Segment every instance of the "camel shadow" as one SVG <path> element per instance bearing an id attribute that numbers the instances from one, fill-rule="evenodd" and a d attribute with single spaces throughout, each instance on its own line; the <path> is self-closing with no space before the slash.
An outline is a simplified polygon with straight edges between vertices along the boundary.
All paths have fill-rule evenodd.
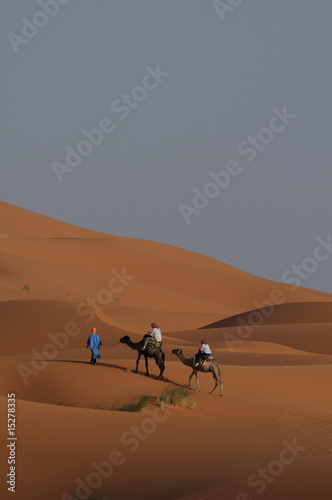
<path id="1" fill-rule="evenodd" d="M 155 380 L 159 380 L 159 381 L 167 383 L 180 387 L 184 387 L 186 385 L 184 384 L 178 383 L 172 380 L 167 377 L 163 377 L 163 379 L 161 379 L 157 376 L 159 375 L 152 374 L 152 376 L 150 372 L 149 376 L 145 376 L 147 375 L 142 371 L 135 372 L 135 370 L 130 370 L 130 372 L 134 374 L 139 375 L 142 377 Z"/>
<path id="2" fill-rule="evenodd" d="M 127 368 L 122 366 L 110 363 L 101 362 L 97 362 L 95 365 L 91 365 L 90 361 L 74 360 L 51 360 L 48 362 L 67 363 L 75 363 L 93 366 L 101 366 L 111 368 L 115 368 L 124 371 L 132 371 Z"/>
<path id="3" fill-rule="evenodd" d="M 63 363 L 74 363 L 87 365 L 92 366 L 102 366 L 108 368 L 113 368 L 138 375 L 142 377 L 153 379 L 154 380 L 160 380 L 156 374 L 151 374 L 147 377 L 143 371 L 134 372 L 136 370 L 125 367 L 111 363 L 97 362 L 96 365 L 91 365 L 90 361 L 76 360 L 61 360 L 51 360 L 48 362 Z M 183 387 L 185 384 L 178 383 L 166 377 L 161 381 L 172 384 L 178 387 Z"/>

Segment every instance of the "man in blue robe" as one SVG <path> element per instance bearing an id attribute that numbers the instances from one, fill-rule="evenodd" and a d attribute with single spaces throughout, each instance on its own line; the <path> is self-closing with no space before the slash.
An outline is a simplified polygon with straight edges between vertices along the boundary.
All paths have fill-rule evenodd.
<path id="1" fill-rule="evenodd" d="M 99 349 L 102 344 L 100 337 L 96 332 L 96 328 L 92 328 L 89 337 L 87 341 L 87 349 L 90 345 L 91 353 L 91 358 L 90 363 L 92 364 L 96 364 L 96 358 L 101 358 L 100 354 L 99 353 Z"/>

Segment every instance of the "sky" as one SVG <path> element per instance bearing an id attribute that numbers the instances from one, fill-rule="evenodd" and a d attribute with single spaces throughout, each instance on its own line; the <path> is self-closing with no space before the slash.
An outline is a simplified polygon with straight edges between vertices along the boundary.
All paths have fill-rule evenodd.
<path id="1" fill-rule="evenodd" d="M 167 0 L 17 0 L 0 4 L 1 54 L 1 149 L 0 200 L 64 221 L 111 234 L 159 241 L 207 255 L 264 278 L 292 283 L 332 293 L 331 153 L 332 49 L 332 2 L 328 0 Z"/>

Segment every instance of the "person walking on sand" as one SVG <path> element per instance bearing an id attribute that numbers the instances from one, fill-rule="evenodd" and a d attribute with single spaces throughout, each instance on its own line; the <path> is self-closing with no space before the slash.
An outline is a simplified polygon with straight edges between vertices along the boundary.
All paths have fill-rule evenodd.
<path id="1" fill-rule="evenodd" d="M 201 347 L 195 356 L 195 361 L 196 361 L 195 365 L 196 367 L 200 365 L 199 364 L 200 360 L 206 360 L 212 353 L 210 348 L 206 340 L 202 339 L 201 342 Z"/>
<path id="2" fill-rule="evenodd" d="M 91 358 L 90 363 L 92 364 L 96 364 L 96 358 L 101 358 L 101 356 L 99 353 L 99 349 L 102 344 L 100 337 L 97 333 L 96 328 L 92 328 L 89 336 L 87 342 L 87 348 L 89 348 L 90 346 L 91 352 Z"/>
<path id="3" fill-rule="evenodd" d="M 161 331 L 159 327 L 156 323 L 151 323 L 152 332 L 148 331 L 147 334 L 151 337 L 153 338 L 150 338 L 146 336 L 142 350 L 145 350 L 147 345 L 148 344 L 156 348 L 161 348 L 162 344 L 162 338 Z"/>

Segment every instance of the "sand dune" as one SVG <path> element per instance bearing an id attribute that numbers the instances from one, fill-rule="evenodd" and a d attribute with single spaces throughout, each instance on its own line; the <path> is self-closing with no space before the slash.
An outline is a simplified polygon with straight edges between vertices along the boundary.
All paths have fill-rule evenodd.
<path id="1" fill-rule="evenodd" d="M 268 352 L 271 343 L 282 346 L 287 346 L 296 350 L 314 353 L 332 355 L 332 323 L 308 323 L 306 324 L 283 324 L 254 326 L 248 325 L 219 328 L 221 327 L 199 329 L 195 331 L 191 330 L 179 332 L 168 332 L 169 338 L 179 338 L 179 335 L 183 341 L 199 343 L 202 337 L 208 338 L 212 348 L 216 343 L 231 352 L 246 349 L 254 342 L 264 342 L 266 346 L 265 352 Z"/>
<path id="2" fill-rule="evenodd" d="M 0 411 L 6 415 L 7 394 L 15 391 L 17 402 L 17 489 L 15 496 L 18 500 L 73 499 L 178 500 L 208 499 L 251 500 L 258 495 L 269 500 L 330 499 L 331 426 L 332 341 L 332 295 L 269 281 L 251 275 L 226 264 L 191 252 L 155 242 L 113 236 L 70 225 L 0 202 L 1 231 L 3 235 L 0 247 L 0 312 L 2 337 L 0 361 Z M 173 348 L 181 348 L 188 359 L 197 351 L 202 336 L 207 339 L 220 366 L 225 395 L 209 394 L 214 385 L 212 375 L 199 373 L 200 392 L 192 391 L 183 406 L 162 407 L 156 396 L 166 387 L 178 388 L 187 383 L 191 370 L 172 354 Z M 149 328 L 151 320 L 159 323 L 163 333 L 163 350 L 166 355 L 165 381 L 156 380 L 159 370 L 153 360 L 149 361 L 150 378 L 145 376 L 144 358 L 140 362 L 139 373 L 133 373 L 138 352 L 118 342 L 127 333 L 136 343 Z M 93 325 L 102 335 L 101 359 L 95 367 L 89 364 L 90 352 L 86 348 L 86 339 Z M 142 394 L 150 395 L 143 413 L 121 412 L 115 409 Z M 1 468 L 7 473 L 8 450 L 3 445 L 0 449 Z M 269 472 L 269 480 L 257 482 L 261 467 Z M 288 449 L 295 441 L 302 450 L 295 456 Z M 1 484 L 1 498 L 12 498 L 5 484 Z M 6 427 L 1 425 L 2 444 L 7 441 Z M 111 472 L 95 472 L 102 462 Z M 114 465 L 105 465 L 113 451 Z M 287 449 L 288 462 L 279 462 Z M 272 300 L 282 296 L 282 304 Z M 255 486 L 248 480 L 256 477 Z"/>
<path id="3" fill-rule="evenodd" d="M 332 323 L 332 304 L 328 301 L 324 302 L 311 302 L 284 304 L 277 304 L 270 308 L 252 310 L 247 312 L 224 319 L 206 326 L 203 328 L 225 328 L 246 325 L 254 325 L 262 323 L 266 325 L 285 324 L 320 323 Z"/>
<path id="4" fill-rule="evenodd" d="M 78 315 L 76 303 L 51 300 L 22 300 L 20 301 L 8 301 L 0 303 L 0 313 L 4 330 L 11 333 L 2 340 L 2 355 L 9 355 L 30 353 L 32 348 L 41 352 L 46 344 L 53 343 L 66 344 L 66 348 L 85 347 L 91 326 L 85 322 L 84 317 Z M 102 330 L 105 344 L 117 342 L 124 332 L 113 326 L 104 324 L 95 314 L 93 325 Z"/>
<path id="5" fill-rule="evenodd" d="M 65 492 L 74 493 L 77 476 L 83 480 L 94 470 L 92 463 L 99 464 L 108 459 L 111 450 L 118 450 L 125 459 L 102 484 L 100 492 L 111 494 L 113 498 L 121 498 L 121 492 L 128 498 L 144 498 L 153 499 L 162 484 L 162 498 L 214 498 L 223 490 L 225 498 L 234 498 L 242 491 L 255 492 L 247 483 L 247 478 L 261 467 L 277 459 L 284 448 L 283 442 L 296 443 L 305 449 L 291 469 L 279 477 L 275 485 L 269 485 L 268 498 L 305 498 L 314 498 L 320 492 L 319 498 L 328 499 L 328 446 L 329 395 L 332 371 L 327 367 L 302 367 L 265 369 L 263 378 L 261 368 L 223 367 L 223 377 L 227 384 L 227 397 L 210 396 L 205 392 L 211 388 L 212 379 L 201 376 L 202 391 L 192 395 L 197 405 L 195 409 L 185 411 L 171 408 L 168 415 L 159 410 L 158 418 L 166 417 L 165 421 L 153 424 L 153 406 L 143 415 L 98 409 L 122 403 L 133 395 L 144 392 L 154 396 L 167 384 L 124 371 L 129 361 L 122 360 L 118 367 L 113 364 L 93 367 L 75 363 L 54 363 L 30 385 L 20 401 L 21 422 L 18 436 L 22 447 L 20 476 L 25 486 L 25 499 L 48 497 L 51 481 L 54 498 L 58 498 Z M 184 382 L 189 372 L 179 362 L 170 362 L 169 373 L 175 383 Z M 209 450 L 209 459 L 201 460 L 197 440 L 203 429 L 208 443 L 203 448 Z M 40 480 L 36 483 L 30 459 L 32 454 L 37 457 Z M 310 482 L 298 481 L 305 469 L 316 475 Z M 157 454 L 159 467 L 147 481 L 145 469 L 153 469 Z M 132 432 L 135 427 L 148 430 L 133 441 Z M 296 487 L 289 490 L 290 478 L 295 478 Z M 313 395 L 308 399 L 308 391 L 313 391 Z M 52 386 L 52 394 L 46 390 Z M 51 445 L 52 453 L 46 452 Z M 54 467 L 55 455 L 58 466 Z M 128 483 L 128 475 L 133 479 Z"/>
<path id="6" fill-rule="evenodd" d="M 146 378 L 143 358 L 138 374 L 133 373 L 135 362 L 127 358 L 113 359 L 106 354 L 96 366 L 91 366 L 88 362 L 89 356 L 85 357 L 81 350 L 81 359 L 56 359 L 47 363 L 45 367 L 25 384 L 17 367 L 21 364 L 13 360 L 4 360 L 1 364 L 0 396 L 6 396 L 6 383 L 4 375 L 8 376 L 19 392 L 21 399 L 44 403 L 93 408 L 103 407 L 107 409 L 128 402 L 132 397 L 145 393 L 155 397 L 167 385 L 171 382 L 178 386 L 188 382 L 190 370 L 179 362 L 175 356 L 168 356 L 165 374 L 167 381 L 156 380 L 159 370 L 151 359 L 149 364 L 151 376 Z M 327 415 L 331 408 L 330 389 L 332 381 L 332 371 L 330 365 L 313 366 L 308 363 L 301 366 L 273 367 L 265 367 L 263 378 L 261 367 L 251 366 L 221 366 L 221 375 L 225 383 L 225 399 L 219 397 L 217 389 L 210 402 L 192 412 L 225 416 L 236 401 L 242 407 L 244 401 L 257 404 L 263 403 L 274 407 L 316 415 Z M 214 385 L 212 375 L 199 373 L 200 393 L 194 392 L 192 397 L 199 402 L 201 397 L 207 397 Z M 309 388 L 317 387 L 308 399 L 307 392 Z M 192 383 L 196 389 L 195 379 Z M 127 353 L 123 349 L 122 356 Z M 45 390 L 48 386 L 52 391 Z"/>

